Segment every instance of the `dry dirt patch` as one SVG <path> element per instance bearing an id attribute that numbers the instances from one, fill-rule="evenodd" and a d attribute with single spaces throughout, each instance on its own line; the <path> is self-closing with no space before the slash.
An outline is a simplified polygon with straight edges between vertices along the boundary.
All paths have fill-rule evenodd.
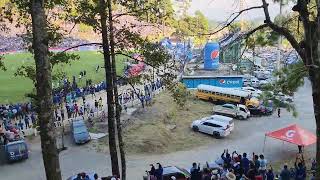
<path id="1" fill-rule="evenodd" d="M 210 115 L 212 108 L 212 104 L 193 98 L 192 96 L 188 99 L 184 108 L 177 107 L 169 93 L 164 93 L 155 98 L 153 105 L 144 109 L 140 109 L 133 114 L 129 119 L 134 123 L 126 129 L 124 134 L 126 146 L 126 150 L 131 153 L 164 153 L 182 150 L 202 145 L 212 141 L 212 137 L 195 133 L 189 128 L 193 120 Z"/>

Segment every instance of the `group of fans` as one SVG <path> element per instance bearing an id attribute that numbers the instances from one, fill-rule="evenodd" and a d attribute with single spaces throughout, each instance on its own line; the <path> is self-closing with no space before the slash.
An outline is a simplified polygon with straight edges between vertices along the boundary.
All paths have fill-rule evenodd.
<path id="1" fill-rule="evenodd" d="M 302 153 L 297 153 L 296 159 L 294 163 L 294 167 L 289 169 L 287 164 L 284 165 L 282 170 L 275 172 L 271 165 L 269 165 L 263 154 L 258 155 L 258 154 L 253 153 L 251 158 L 248 157 L 247 153 L 239 154 L 235 151 L 230 154 L 228 150 L 224 150 L 219 159 L 213 164 L 206 163 L 201 170 L 200 164 L 194 163 L 193 162 L 192 167 L 189 172 L 191 176 L 189 180 L 278 180 L 276 179 L 285 180 L 306 180 L 308 171 L 311 175 L 311 180 L 315 180 L 316 162 L 315 160 L 312 161 L 311 168 L 307 170 L 307 167 Z M 148 170 L 149 178 L 151 180 L 162 180 L 163 178 L 161 173 L 163 172 L 161 164 L 156 170 L 152 164 L 150 172 Z M 168 178 L 174 180 L 178 178 L 173 175 Z"/>
<path id="2" fill-rule="evenodd" d="M 16 140 L 21 138 L 24 133 L 24 129 L 28 129 L 32 127 L 36 122 L 36 114 L 31 103 L 17 103 L 19 104 L 10 105 L 8 104 L 4 105 L 0 105 L 0 144 L 6 144 L 7 142 Z"/>

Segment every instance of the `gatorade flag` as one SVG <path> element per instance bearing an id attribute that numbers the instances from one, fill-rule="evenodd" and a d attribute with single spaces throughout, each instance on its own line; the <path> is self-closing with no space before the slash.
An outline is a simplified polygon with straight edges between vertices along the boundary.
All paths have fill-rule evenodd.
<path id="1" fill-rule="evenodd" d="M 308 146 L 313 144 L 316 143 L 316 136 L 312 133 L 302 128 L 295 124 L 272 132 L 266 133 L 266 137 L 267 136 L 284 141 L 298 145 L 303 146 Z"/>

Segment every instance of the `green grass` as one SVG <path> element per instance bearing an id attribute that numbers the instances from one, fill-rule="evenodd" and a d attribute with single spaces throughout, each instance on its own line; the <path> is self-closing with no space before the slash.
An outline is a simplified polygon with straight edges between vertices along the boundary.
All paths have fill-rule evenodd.
<path id="1" fill-rule="evenodd" d="M 7 71 L 0 71 L 0 104 L 5 103 L 10 103 L 23 102 L 27 101 L 25 94 L 33 91 L 33 85 L 31 80 L 26 78 L 20 77 L 15 77 L 14 74 L 17 70 L 17 68 L 24 64 L 34 64 L 33 56 L 29 53 L 20 53 L 16 54 L 5 55 L 4 60 Z M 62 68 L 67 75 L 71 81 L 73 74 L 78 78 L 80 71 L 86 70 L 87 74 L 87 79 L 92 79 L 93 83 L 99 82 L 105 79 L 104 69 L 100 68 L 98 73 L 94 72 L 98 64 L 101 67 L 104 67 L 103 58 L 102 54 L 98 52 L 87 51 L 77 52 L 74 53 L 80 56 L 80 61 L 74 61 L 69 64 L 61 64 L 54 67 L 53 72 L 58 68 Z M 124 59 L 126 59 L 122 56 L 118 56 L 117 63 L 117 74 L 123 74 Z M 83 80 L 79 83 L 81 87 L 85 84 L 85 79 L 81 79 Z"/>

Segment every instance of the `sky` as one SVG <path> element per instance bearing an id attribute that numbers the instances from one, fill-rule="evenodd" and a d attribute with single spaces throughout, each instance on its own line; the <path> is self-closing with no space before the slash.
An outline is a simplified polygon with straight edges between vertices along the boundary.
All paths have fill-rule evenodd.
<path id="1" fill-rule="evenodd" d="M 197 10 L 199 10 L 209 19 L 219 21 L 223 21 L 227 18 L 234 12 L 239 11 L 239 1 L 241 0 L 192 0 L 191 9 L 190 7 L 189 13 L 193 13 Z M 259 10 L 253 10 L 243 15 L 243 19 L 250 20 L 262 19 L 264 18 L 264 14 L 262 9 L 257 9 Z M 275 4 L 270 0 L 266 0 L 269 4 L 269 11 L 272 18 L 274 18 L 279 12 L 279 4 Z M 244 8 L 248 8 L 254 6 L 258 6 L 262 4 L 261 0 L 243 0 L 245 1 L 244 6 Z M 286 11 L 290 10 L 292 5 L 290 5 L 284 9 Z"/>

